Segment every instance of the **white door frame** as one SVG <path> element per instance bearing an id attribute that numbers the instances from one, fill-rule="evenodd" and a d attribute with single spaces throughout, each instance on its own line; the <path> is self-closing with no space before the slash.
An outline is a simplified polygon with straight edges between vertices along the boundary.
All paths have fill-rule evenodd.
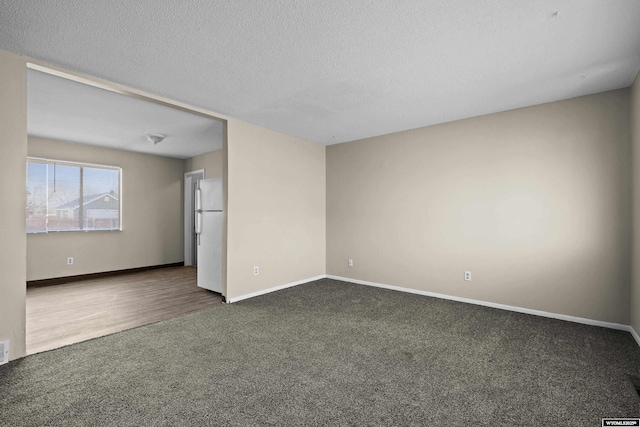
<path id="1" fill-rule="evenodd" d="M 194 259 L 195 255 L 193 252 L 194 243 L 193 239 L 194 219 L 194 212 L 193 208 L 194 204 L 194 195 L 192 191 L 192 184 L 194 179 L 204 179 L 205 170 L 203 169 L 192 171 L 184 174 L 184 265 L 186 266 L 195 265 Z"/>

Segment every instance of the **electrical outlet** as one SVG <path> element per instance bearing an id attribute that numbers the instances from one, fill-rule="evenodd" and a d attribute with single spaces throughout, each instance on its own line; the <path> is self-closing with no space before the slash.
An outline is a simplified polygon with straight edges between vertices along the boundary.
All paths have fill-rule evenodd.
<path id="1" fill-rule="evenodd" d="M 469 271 L 465 271 L 464 274 L 464 279 L 465 281 L 469 281 L 473 280 L 471 278 L 471 272 Z"/>
<path id="2" fill-rule="evenodd" d="M 0 365 L 2 365 L 9 362 L 9 340 L 2 340 L 4 341 L 0 341 Z"/>
<path id="3" fill-rule="evenodd" d="M 349 259 L 348 262 L 348 267 L 353 267 L 353 259 Z"/>
<path id="4" fill-rule="evenodd" d="M 253 270 L 253 274 L 255 275 L 259 275 L 259 266 L 254 266 Z"/>
<path id="5" fill-rule="evenodd" d="M 72 257 L 68 257 L 67 260 L 67 265 L 72 265 L 74 262 L 74 258 Z"/>

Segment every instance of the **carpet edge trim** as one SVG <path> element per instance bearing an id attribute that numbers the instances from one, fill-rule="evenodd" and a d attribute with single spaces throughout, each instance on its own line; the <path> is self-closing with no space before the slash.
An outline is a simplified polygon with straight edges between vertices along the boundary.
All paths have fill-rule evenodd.
<path id="1" fill-rule="evenodd" d="M 264 295 L 273 292 L 292 287 L 307 283 L 318 280 L 323 279 L 327 277 L 326 275 L 321 275 L 310 278 L 304 279 L 297 281 L 269 288 L 251 293 L 242 295 L 235 297 L 231 298 L 227 298 L 227 303 L 233 303 L 258 296 Z"/>
<path id="2" fill-rule="evenodd" d="M 612 329 L 626 331 L 630 332 L 640 347 L 640 337 L 630 325 L 608 322 L 573 316 L 537 310 L 497 303 L 454 296 L 415 289 L 396 286 L 332 275 L 327 275 L 326 278 L 364 285 L 415 294 L 477 305 L 493 308 L 550 318 Z"/>

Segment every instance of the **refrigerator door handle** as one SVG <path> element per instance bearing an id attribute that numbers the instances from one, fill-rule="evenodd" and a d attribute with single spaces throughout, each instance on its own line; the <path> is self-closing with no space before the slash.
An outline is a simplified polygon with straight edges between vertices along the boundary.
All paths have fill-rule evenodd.
<path id="1" fill-rule="evenodd" d="M 196 215 L 195 220 L 195 231 L 197 238 L 197 245 L 200 245 L 200 239 L 202 228 L 202 214 L 199 210 L 194 214 Z"/>
<path id="2" fill-rule="evenodd" d="M 202 203 L 202 199 L 201 190 L 198 182 L 198 187 L 196 188 L 195 195 L 195 209 L 197 210 L 201 210 Z"/>

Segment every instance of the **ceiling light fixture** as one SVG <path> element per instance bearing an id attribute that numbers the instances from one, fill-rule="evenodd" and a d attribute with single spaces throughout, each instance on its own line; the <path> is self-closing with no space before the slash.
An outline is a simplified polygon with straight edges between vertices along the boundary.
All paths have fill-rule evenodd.
<path id="1" fill-rule="evenodd" d="M 166 136 L 162 134 L 145 134 L 145 136 L 147 140 L 155 145 L 156 145 L 161 142 L 166 138 Z"/>

